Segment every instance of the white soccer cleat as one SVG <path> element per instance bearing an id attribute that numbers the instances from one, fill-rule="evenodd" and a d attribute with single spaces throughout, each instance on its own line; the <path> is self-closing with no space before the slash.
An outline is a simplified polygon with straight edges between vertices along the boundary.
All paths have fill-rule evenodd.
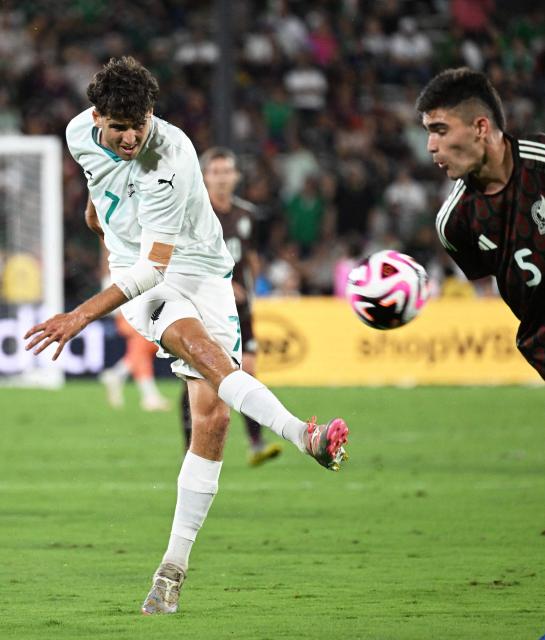
<path id="1" fill-rule="evenodd" d="M 123 379 L 114 371 L 110 369 L 105 369 L 99 376 L 99 381 L 105 386 L 108 402 L 114 408 L 121 408 L 124 404 L 124 397 L 123 393 L 124 383 Z"/>
<path id="2" fill-rule="evenodd" d="M 169 411 L 171 408 L 171 404 L 169 400 L 160 395 L 156 396 L 152 396 L 146 397 L 142 399 L 140 405 L 142 410 L 152 412 L 160 412 Z"/>
<path id="3" fill-rule="evenodd" d="M 185 579 L 185 573 L 178 567 L 170 563 L 163 563 L 154 574 L 152 587 L 145 600 L 141 608 L 142 614 L 147 615 L 176 613 L 178 609 L 180 590 Z"/>

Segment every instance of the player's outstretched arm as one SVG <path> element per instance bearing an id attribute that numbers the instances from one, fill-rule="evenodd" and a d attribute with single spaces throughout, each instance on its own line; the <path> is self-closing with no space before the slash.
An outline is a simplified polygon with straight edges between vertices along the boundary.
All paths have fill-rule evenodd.
<path id="1" fill-rule="evenodd" d="M 27 340 L 35 336 L 25 347 L 27 351 L 33 349 L 36 356 L 54 342 L 59 342 L 52 359 L 56 360 L 69 340 L 77 335 L 91 322 L 109 313 L 125 303 L 128 299 L 117 285 L 113 285 L 89 299 L 70 312 L 58 314 L 33 327 L 25 335 L 23 339 Z"/>
<path id="2" fill-rule="evenodd" d="M 114 284 L 85 302 L 69 313 L 59 314 L 33 327 L 25 334 L 24 339 L 33 339 L 24 347 L 27 351 L 33 349 L 36 356 L 54 342 L 58 342 L 58 346 L 53 356 L 53 360 L 57 359 L 67 342 L 76 335 L 91 322 L 111 312 L 123 304 L 158 284 L 163 280 L 165 270 L 168 265 L 173 252 L 177 235 L 143 230 L 141 240 L 141 258 L 118 279 Z"/>

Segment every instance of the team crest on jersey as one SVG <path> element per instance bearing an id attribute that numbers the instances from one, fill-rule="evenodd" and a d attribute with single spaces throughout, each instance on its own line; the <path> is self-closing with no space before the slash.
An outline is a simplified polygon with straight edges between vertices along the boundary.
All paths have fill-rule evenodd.
<path id="1" fill-rule="evenodd" d="M 248 217 L 242 217 L 238 222 L 237 227 L 237 231 L 241 238 L 246 239 L 250 236 L 251 230 L 251 223 Z"/>
<path id="2" fill-rule="evenodd" d="M 133 194 L 134 196 L 135 191 L 135 187 L 133 183 L 129 183 L 127 189 L 128 197 L 131 198 Z"/>
<path id="3" fill-rule="evenodd" d="M 152 322 L 155 323 L 159 318 L 165 306 L 165 301 L 164 301 L 152 312 L 151 317 Z"/>
<path id="4" fill-rule="evenodd" d="M 545 197 L 541 194 L 541 199 L 535 202 L 532 206 L 531 211 L 532 217 L 534 221 L 538 227 L 538 230 L 541 235 L 545 235 Z"/>

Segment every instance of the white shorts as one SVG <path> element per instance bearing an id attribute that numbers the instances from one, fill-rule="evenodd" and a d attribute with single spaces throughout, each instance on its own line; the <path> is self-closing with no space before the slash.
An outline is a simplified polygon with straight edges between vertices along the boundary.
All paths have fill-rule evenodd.
<path id="1" fill-rule="evenodd" d="M 170 273 L 163 282 L 123 305 L 121 310 L 125 318 L 140 334 L 160 347 L 157 356 L 162 358 L 175 357 L 163 350 L 161 346 L 161 337 L 167 327 L 179 319 L 188 318 L 195 318 L 201 321 L 209 333 L 225 350 L 230 357 L 240 366 L 242 352 L 239 320 L 236 308 L 231 278 L 221 278 L 217 276 L 199 276 Z M 180 358 L 170 365 L 174 374 L 182 378 L 189 377 L 204 378 L 199 372 Z"/>

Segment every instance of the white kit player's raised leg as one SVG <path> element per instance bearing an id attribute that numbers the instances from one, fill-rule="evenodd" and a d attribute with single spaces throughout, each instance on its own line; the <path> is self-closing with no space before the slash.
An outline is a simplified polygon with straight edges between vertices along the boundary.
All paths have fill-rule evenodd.
<path id="1" fill-rule="evenodd" d="M 289 412 L 270 390 L 263 383 L 243 371 L 235 371 L 224 378 L 219 387 L 218 394 L 229 406 L 269 428 L 281 437 L 290 441 L 300 450 L 312 456 L 323 466 L 334 471 L 338 471 L 342 462 L 349 459 L 343 447 L 347 440 L 348 428 L 342 418 L 335 418 L 326 425 L 316 425 L 316 417 L 307 422 L 302 421 Z"/>

